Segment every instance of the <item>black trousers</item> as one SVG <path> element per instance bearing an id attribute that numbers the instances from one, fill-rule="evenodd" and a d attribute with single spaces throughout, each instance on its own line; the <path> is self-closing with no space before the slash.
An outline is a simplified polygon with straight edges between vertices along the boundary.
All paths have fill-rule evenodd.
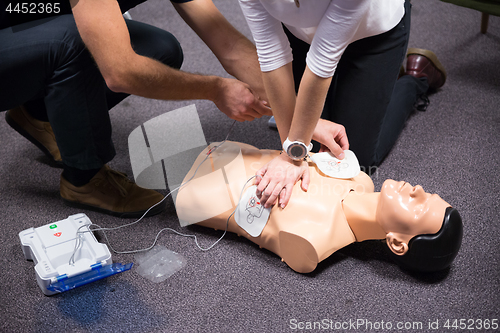
<path id="1" fill-rule="evenodd" d="M 412 111 L 419 96 L 426 93 L 429 87 L 426 79 L 419 79 L 406 75 L 398 79 L 399 70 L 405 57 L 409 38 L 411 4 L 406 0 L 405 7 L 405 15 L 399 24 L 389 32 L 355 41 L 349 45 L 340 59 L 327 96 L 323 112 L 321 117 L 343 125 L 346 129 L 351 149 L 357 156 L 361 165 L 367 169 L 371 166 L 379 165 L 395 143 L 405 124 L 407 117 Z M 305 66 L 305 59 L 310 46 L 286 31 L 293 51 L 293 67 L 295 84 L 297 91 Z"/>
<path id="2" fill-rule="evenodd" d="M 25 105 L 29 113 L 41 121 L 45 116 L 53 129 L 65 165 L 81 170 L 98 169 L 115 157 L 115 151 L 111 138 L 111 126 L 108 110 L 129 95 L 113 93 L 107 87 L 104 80 L 91 56 L 80 38 L 73 16 L 67 14 L 30 22 L 0 30 L 0 110 L 7 110 L 21 104 Z M 171 67 L 180 68 L 183 60 L 182 50 L 176 38 L 168 32 L 143 23 L 126 20 L 133 47 L 137 53 L 160 61 Z"/>

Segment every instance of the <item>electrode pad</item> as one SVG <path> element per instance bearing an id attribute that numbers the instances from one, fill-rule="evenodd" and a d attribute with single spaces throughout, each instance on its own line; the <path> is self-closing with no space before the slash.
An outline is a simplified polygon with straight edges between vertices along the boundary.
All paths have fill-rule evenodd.
<path id="1" fill-rule="evenodd" d="M 235 212 L 235 220 L 238 225 L 253 237 L 258 237 L 261 233 L 268 221 L 271 210 L 271 208 L 264 208 L 256 194 L 257 185 L 253 185 L 246 190 L 242 196 L 242 197 Z"/>
<path id="2" fill-rule="evenodd" d="M 356 176 L 360 173 L 360 166 L 358 161 L 354 153 L 349 150 L 344 150 L 345 158 L 341 160 L 335 158 L 332 154 L 328 152 L 318 153 L 313 155 L 311 159 L 317 166 L 321 172 L 328 176 L 335 178 L 346 179 L 352 178 Z"/>

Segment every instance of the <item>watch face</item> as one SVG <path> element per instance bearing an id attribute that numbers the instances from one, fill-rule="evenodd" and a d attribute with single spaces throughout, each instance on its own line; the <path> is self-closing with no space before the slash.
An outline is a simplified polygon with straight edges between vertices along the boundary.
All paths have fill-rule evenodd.
<path id="1" fill-rule="evenodd" d="M 288 155 L 292 158 L 297 159 L 301 159 L 305 157 L 307 153 L 305 145 L 302 145 L 297 143 L 291 145 L 288 150 Z"/>

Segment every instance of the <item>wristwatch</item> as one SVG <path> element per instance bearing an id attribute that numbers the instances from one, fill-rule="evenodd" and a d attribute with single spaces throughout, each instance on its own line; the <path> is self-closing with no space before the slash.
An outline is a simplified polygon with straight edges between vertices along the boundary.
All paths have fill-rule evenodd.
<path id="1" fill-rule="evenodd" d="M 312 143 L 307 147 L 303 142 L 299 141 L 291 141 L 287 138 L 283 144 L 283 148 L 284 150 L 291 159 L 297 161 L 304 159 L 311 150 L 313 148 L 313 144 Z"/>

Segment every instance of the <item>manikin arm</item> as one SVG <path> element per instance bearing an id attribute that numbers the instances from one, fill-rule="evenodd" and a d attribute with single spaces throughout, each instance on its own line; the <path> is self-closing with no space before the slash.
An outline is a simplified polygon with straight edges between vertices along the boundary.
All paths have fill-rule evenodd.
<path id="1" fill-rule="evenodd" d="M 215 76 L 205 76 L 192 74 L 173 69 L 155 60 L 138 55 L 132 48 L 128 30 L 116 0 L 71 0 L 73 14 L 80 34 L 85 44 L 94 58 L 109 88 L 114 91 L 137 95 L 148 98 L 163 99 L 167 100 L 206 99 L 213 101 L 217 107 L 231 118 L 239 121 L 250 120 L 261 116 L 250 105 L 257 106 L 258 99 L 252 92 L 246 84 L 233 79 L 222 78 Z M 268 112 L 266 107 L 261 105 L 262 113 Z"/>

